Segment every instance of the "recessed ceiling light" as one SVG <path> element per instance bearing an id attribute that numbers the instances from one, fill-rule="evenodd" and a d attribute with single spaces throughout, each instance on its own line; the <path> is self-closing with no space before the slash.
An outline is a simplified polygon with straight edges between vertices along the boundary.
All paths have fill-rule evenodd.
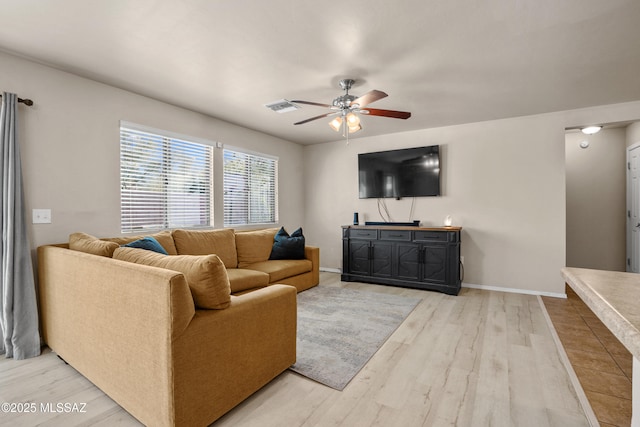
<path id="1" fill-rule="evenodd" d="M 581 129 L 582 133 L 589 135 L 594 134 L 598 132 L 602 129 L 602 126 L 589 126 Z"/>

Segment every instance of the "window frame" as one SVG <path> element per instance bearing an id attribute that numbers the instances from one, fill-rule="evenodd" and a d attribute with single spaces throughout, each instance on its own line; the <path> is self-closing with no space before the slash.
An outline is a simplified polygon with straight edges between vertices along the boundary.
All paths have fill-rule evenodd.
<path id="1" fill-rule="evenodd" d="M 215 142 L 200 138 L 160 129 L 125 121 L 120 121 L 119 132 L 120 158 L 120 229 L 123 234 L 132 234 L 178 228 L 209 228 L 214 226 L 214 172 Z M 165 162 L 171 162 L 171 156 L 167 159 L 163 150 L 163 166 L 161 174 L 165 174 L 162 179 L 164 203 L 159 207 L 162 211 L 162 224 L 149 224 L 136 227 L 129 221 L 125 222 L 125 205 L 124 184 L 123 131 L 127 131 L 145 134 L 155 137 L 162 138 L 163 144 L 170 144 L 174 141 L 178 143 L 196 144 L 207 147 L 208 167 L 208 182 L 205 182 L 208 205 L 205 211 L 208 217 L 205 224 L 190 224 L 171 222 L 171 204 L 167 202 L 171 191 Z M 172 158 L 179 158 L 181 154 L 177 154 Z M 202 209 L 202 201 L 198 206 Z M 180 208 L 179 202 L 176 207 Z"/>
<path id="2" fill-rule="evenodd" d="M 272 155 L 251 150 L 235 146 L 225 144 L 222 148 L 222 176 L 223 180 L 222 191 L 223 195 L 222 199 L 223 207 L 223 226 L 234 228 L 267 225 L 277 225 L 279 221 L 279 157 Z M 273 189 L 272 196 L 273 204 L 270 208 L 272 209 L 272 221 L 251 221 L 250 193 L 246 202 L 247 208 L 246 222 L 227 222 L 227 212 L 228 206 L 227 195 L 227 187 L 228 183 L 225 167 L 226 151 L 237 153 L 246 156 L 272 161 L 273 165 L 272 185 Z"/>

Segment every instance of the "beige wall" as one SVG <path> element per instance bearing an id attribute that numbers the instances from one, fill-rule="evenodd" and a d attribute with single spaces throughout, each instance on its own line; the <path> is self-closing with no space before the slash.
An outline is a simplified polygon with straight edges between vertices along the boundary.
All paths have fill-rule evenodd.
<path id="1" fill-rule="evenodd" d="M 585 135 L 580 132 L 568 132 L 566 136 L 566 163 L 567 251 L 566 260 L 567 266 L 622 271 L 626 271 L 626 168 L 626 129 L 622 128 L 604 129 L 595 135 Z M 582 141 L 586 141 L 590 144 L 585 150 L 579 146 Z"/>
<path id="2" fill-rule="evenodd" d="M 376 200 L 359 200 L 357 190 L 357 154 L 363 152 L 437 144 L 442 146 L 443 197 L 434 198 L 416 198 L 413 218 L 409 218 L 411 199 L 386 199 L 394 221 L 418 219 L 425 225 L 441 225 L 445 215 L 452 215 L 455 224 L 464 227 L 462 239 L 462 255 L 465 259 L 465 283 L 484 286 L 563 295 L 564 287 L 559 271 L 565 264 L 566 229 L 565 186 L 565 128 L 584 124 L 636 119 L 640 117 L 639 102 L 447 127 L 351 140 L 348 146 L 342 141 L 308 147 L 305 151 L 305 181 L 306 185 L 305 220 L 308 238 L 322 248 L 322 267 L 341 269 L 341 225 L 351 224 L 353 212 L 357 211 L 367 220 L 381 220 L 377 212 Z"/>
<path id="3" fill-rule="evenodd" d="M 280 157 L 279 170 L 280 223 L 291 228 L 303 225 L 303 186 L 300 178 L 302 171 L 303 148 L 299 145 L 240 127 L 200 114 L 105 85 L 5 54 L 0 53 L 0 89 L 33 99 L 34 107 L 19 106 L 21 146 L 26 205 L 30 214 L 32 208 L 52 208 L 52 224 L 34 224 L 29 229 L 33 247 L 47 243 L 66 241 L 71 232 L 83 231 L 99 236 L 112 236 L 120 234 L 119 169 L 119 121 L 122 120 L 231 145 Z M 216 150 L 215 218 L 216 226 L 222 228 L 222 190 L 220 150 Z"/>
<path id="4" fill-rule="evenodd" d="M 288 228 L 303 225 L 309 243 L 320 247 L 322 268 L 341 268 L 341 225 L 351 223 L 354 210 L 360 212 L 364 220 L 378 220 L 376 200 L 359 200 L 357 190 L 357 154 L 361 152 L 437 144 L 442 145 L 443 197 L 417 199 L 413 217 L 428 225 L 440 225 L 445 215 L 453 215 L 455 225 L 464 226 L 462 252 L 465 259 L 465 283 L 545 293 L 564 293 L 558 270 L 565 264 L 566 229 L 564 128 L 572 126 L 640 119 L 640 102 L 635 102 L 532 116 L 357 139 L 347 145 L 341 141 L 305 147 L 154 100 L 46 67 L 0 52 L 0 88 L 33 99 L 36 104 L 30 108 L 20 105 L 20 132 L 27 208 L 52 208 L 53 223 L 33 225 L 29 229 L 33 246 L 66 240 L 69 233 L 81 230 L 101 236 L 119 235 L 119 156 L 118 123 L 123 120 L 271 154 L 280 157 L 280 223 Z M 387 200 L 394 221 L 410 220 L 411 199 L 400 200 Z M 220 155 L 216 157 L 216 226 L 221 227 Z M 363 118 L 366 130 L 366 120 L 388 120 L 383 118 Z"/>
<path id="5" fill-rule="evenodd" d="M 630 124 L 626 129 L 626 147 L 636 144 L 640 144 L 640 121 Z"/>

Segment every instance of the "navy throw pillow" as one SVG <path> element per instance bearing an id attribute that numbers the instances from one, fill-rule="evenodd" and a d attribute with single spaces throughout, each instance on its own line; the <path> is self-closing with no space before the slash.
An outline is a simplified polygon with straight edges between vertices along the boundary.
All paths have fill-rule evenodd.
<path id="1" fill-rule="evenodd" d="M 283 226 L 276 234 L 274 238 L 274 242 L 269 260 L 294 259 L 305 259 L 305 239 L 301 228 L 299 228 L 290 235 L 286 231 Z"/>
<path id="2" fill-rule="evenodd" d="M 168 255 L 167 251 L 163 247 L 156 239 L 150 236 L 148 236 L 121 246 L 127 247 L 143 249 L 148 250 L 159 253 L 164 255 Z"/>

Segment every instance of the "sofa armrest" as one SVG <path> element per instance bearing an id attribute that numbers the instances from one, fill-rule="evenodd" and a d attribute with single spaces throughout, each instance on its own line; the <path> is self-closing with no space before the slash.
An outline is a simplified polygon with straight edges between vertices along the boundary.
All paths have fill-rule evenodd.
<path id="1" fill-rule="evenodd" d="M 305 246 L 305 258 L 311 261 L 313 266 L 312 270 L 313 278 L 313 283 L 318 285 L 319 281 L 319 263 L 320 265 L 319 259 L 320 249 L 317 247 L 309 246 Z"/>
<path id="2" fill-rule="evenodd" d="M 230 308 L 222 310 L 196 310 L 196 315 L 186 331 L 174 343 L 174 359 L 176 414 L 176 425 L 204 425 L 219 417 L 292 365 L 296 359 L 297 293 L 294 286 L 276 284 L 237 296 L 232 296 Z"/>

